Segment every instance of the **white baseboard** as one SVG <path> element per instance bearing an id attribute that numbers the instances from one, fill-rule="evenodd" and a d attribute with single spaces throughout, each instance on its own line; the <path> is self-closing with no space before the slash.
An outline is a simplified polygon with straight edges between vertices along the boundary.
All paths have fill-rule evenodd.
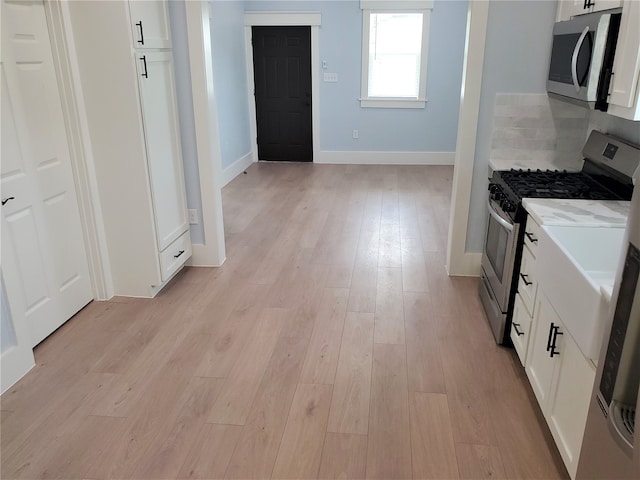
<path id="1" fill-rule="evenodd" d="M 250 152 L 245 155 L 237 160 L 232 164 L 227 167 L 222 171 L 221 186 L 224 187 L 229 183 L 237 176 L 247 169 L 254 162 L 252 152 Z"/>
<path id="2" fill-rule="evenodd" d="M 456 259 L 455 265 L 447 265 L 447 271 L 450 276 L 464 276 L 479 277 L 481 272 L 481 265 L 482 253 L 475 253 L 465 252 L 462 258 Z"/>
<path id="3" fill-rule="evenodd" d="M 315 163 L 324 164 L 369 164 L 392 165 L 454 165 L 455 156 L 455 152 L 395 152 L 373 151 L 320 151 L 319 158 L 313 160 Z"/>

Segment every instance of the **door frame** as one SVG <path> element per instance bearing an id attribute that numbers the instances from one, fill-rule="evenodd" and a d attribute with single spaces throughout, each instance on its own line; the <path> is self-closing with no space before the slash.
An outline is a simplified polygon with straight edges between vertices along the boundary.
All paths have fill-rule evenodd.
<path id="1" fill-rule="evenodd" d="M 311 59 L 312 145 L 313 163 L 317 162 L 320 152 L 320 137 L 319 86 L 320 61 L 319 48 L 319 28 L 321 24 L 321 14 L 317 12 L 246 12 L 244 16 L 245 32 L 245 51 L 247 79 L 249 115 L 252 155 L 255 160 L 259 162 L 257 140 L 257 124 L 254 92 L 255 92 L 253 51 L 252 44 L 252 26 L 309 26 L 311 30 Z"/>
<path id="2" fill-rule="evenodd" d="M 114 291 L 102 211 L 99 197 L 97 178 L 81 84 L 74 40 L 72 33 L 69 7 L 67 3 L 53 0 L 44 0 L 45 12 L 53 57 L 54 69 L 57 77 L 69 150 L 74 183 L 76 191 L 92 289 L 94 299 L 106 300 L 114 296 Z"/>

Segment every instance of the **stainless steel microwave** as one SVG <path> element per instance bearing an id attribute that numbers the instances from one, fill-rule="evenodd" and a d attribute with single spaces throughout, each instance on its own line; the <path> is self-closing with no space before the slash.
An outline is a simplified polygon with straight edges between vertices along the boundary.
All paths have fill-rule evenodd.
<path id="1" fill-rule="evenodd" d="M 568 21 L 557 22 L 554 26 L 550 63 L 547 81 L 547 90 L 550 95 L 563 100 L 600 110 L 607 111 L 608 95 L 612 72 L 612 68 L 620 22 L 621 9 L 614 9 L 574 17 Z"/>

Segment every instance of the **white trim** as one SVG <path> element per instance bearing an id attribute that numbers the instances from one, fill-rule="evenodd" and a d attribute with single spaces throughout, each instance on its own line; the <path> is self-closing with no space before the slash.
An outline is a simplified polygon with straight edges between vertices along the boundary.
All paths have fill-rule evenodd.
<path id="1" fill-rule="evenodd" d="M 471 1 L 468 8 L 467 31 L 463 69 L 463 76 L 454 173 L 448 239 L 446 265 L 449 275 L 471 275 L 476 276 L 480 274 L 480 263 L 477 259 L 479 253 L 466 253 L 466 241 L 470 206 L 478 122 L 481 94 L 482 80 L 489 2 Z"/>
<path id="2" fill-rule="evenodd" d="M 363 9 L 392 10 L 407 9 L 433 9 L 433 0 L 360 0 L 360 8 Z"/>
<path id="3" fill-rule="evenodd" d="M 372 151 L 321 151 L 320 156 L 316 163 L 327 164 L 355 164 L 388 165 L 454 165 L 455 152 L 394 152 Z"/>
<path id="4" fill-rule="evenodd" d="M 0 302 L 3 302 L 2 309 L 10 317 L 6 319 L 12 327 L 15 344 L 0 354 L 0 394 L 5 392 L 32 368 L 35 364 L 30 335 L 24 313 L 26 310 L 24 303 L 24 295 L 20 294 L 12 296 L 13 306 L 18 313 L 23 313 L 22 317 L 16 318 L 8 300 L 8 294 L 2 272 L 0 267 Z M 7 263 L 11 262 L 10 270 L 16 271 L 14 258 L 3 258 L 3 262 Z"/>
<path id="5" fill-rule="evenodd" d="M 3 352 L 0 357 L 1 370 L 0 381 L 0 394 L 4 393 L 26 374 L 35 366 L 35 362 L 32 349 L 22 345 L 16 345 Z"/>
<path id="6" fill-rule="evenodd" d="M 320 71 L 319 38 L 319 28 L 321 17 L 319 13 L 271 12 L 250 12 L 245 14 L 245 51 L 247 75 L 250 132 L 252 140 L 253 159 L 258 160 L 256 115 L 254 94 L 255 90 L 253 62 L 253 50 L 251 42 L 252 36 L 251 26 L 311 26 L 311 51 L 312 127 L 313 161 L 317 162 L 321 154 L 320 149 L 320 89 L 319 85 Z"/>
<path id="7" fill-rule="evenodd" d="M 378 13 L 369 9 L 364 9 L 362 16 L 363 21 L 362 28 L 361 69 L 361 92 L 360 105 L 364 108 L 424 108 L 426 103 L 426 90 L 430 28 L 431 7 L 412 7 L 420 9 L 413 12 L 423 14 L 422 37 L 420 67 L 419 89 L 417 98 L 400 98 L 370 97 L 368 93 L 369 71 L 370 18 L 371 13 Z M 391 2 L 387 8 L 391 9 L 393 6 L 393 12 L 402 12 L 402 6 L 395 7 L 396 4 L 407 3 L 411 3 L 420 4 L 429 2 Z M 367 2 L 370 3 L 388 3 L 386 2 Z"/>
<path id="8" fill-rule="evenodd" d="M 366 108 L 424 108 L 426 104 L 427 100 L 410 99 L 388 98 L 368 98 L 366 99 L 360 99 L 361 107 Z"/>
<path id="9" fill-rule="evenodd" d="M 219 266 L 225 261 L 225 245 L 223 221 L 221 189 L 221 154 L 216 102 L 214 89 L 209 9 L 209 1 L 189 1 L 185 3 L 187 25 L 189 56 L 191 72 L 196 141 L 202 205 L 202 216 L 205 244 L 193 244 L 191 263 L 195 265 Z"/>
<path id="10" fill-rule="evenodd" d="M 252 152 L 250 152 L 238 159 L 222 171 L 222 187 L 226 186 L 229 183 L 249 167 L 254 161 Z"/>
<path id="11" fill-rule="evenodd" d="M 321 25 L 321 13 L 317 12 L 244 12 L 245 26 L 317 26 Z"/>
<path id="12" fill-rule="evenodd" d="M 46 0 L 44 4 L 48 23 L 55 69 L 58 81 L 69 148 L 70 157 L 77 197 L 93 295 L 95 299 L 105 300 L 114 296 L 114 290 L 101 206 L 98 192 L 97 179 L 86 115 L 71 23 L 68 3 Z"/>

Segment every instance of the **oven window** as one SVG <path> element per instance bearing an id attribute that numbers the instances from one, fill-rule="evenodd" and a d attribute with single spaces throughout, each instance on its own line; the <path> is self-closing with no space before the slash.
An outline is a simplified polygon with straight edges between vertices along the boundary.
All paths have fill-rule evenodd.
<path id="1" fill-rule="evenodd" d="M 569 84 L 573 84 L 572 72 L 571 71 L 572 55 L 581 34 L 567 34 L 565 35 L 554 35 L 551 56 L 549 75 L 549 80 Z M 589 32 L 583 42 L 579 51 L 577 59 L 576 71 L 579 85 L 584 87 L 587 82 L 593 46 L 592 37 L 592 33 Z"/>
<path id="2" fill-rule="evenodd" d="M 507 246 L 510 233 L 495 220 L 490 215 L 489 220 L 487 234 L 487 239 L 485 247 L 486 254 L 493 268 L 494 272 L 500 283 L 503 283 L 503 278 L 504 268 L 507 251 Z"/>

